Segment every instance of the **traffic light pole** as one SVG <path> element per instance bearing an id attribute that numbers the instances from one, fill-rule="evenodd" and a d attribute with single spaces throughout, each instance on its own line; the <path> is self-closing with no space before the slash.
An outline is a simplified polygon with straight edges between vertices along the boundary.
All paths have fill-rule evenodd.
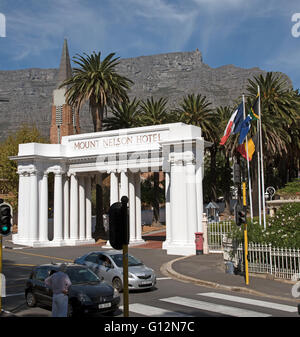
<path id="1" fill-rule="evenodd" d="M 123 305 L 124 311 L 123 309 L 124 317 L 129 317 L 129 299 L 128 280 L 128 246 L 129 245 L 125 244 L 123 246 Z"/>
<path id="2" fill-rule="evenodd" d="M 245 279 L 246 285 L 249 285 L 249 281 L 248 264 L 248 244 L 247 225 L 247 220 L 244 225 L 244 246 L 245 272 Z M 246 183 L 244 182 L 242 183 L 243 187 L 243 206 L 245 214 L 245 216 L 247 211 L 246 200 Z"/>
<path id="3" fill-rule="evenodd" d="M 0 316 L 2 313 L 2 236 L 0 233 Z"/>

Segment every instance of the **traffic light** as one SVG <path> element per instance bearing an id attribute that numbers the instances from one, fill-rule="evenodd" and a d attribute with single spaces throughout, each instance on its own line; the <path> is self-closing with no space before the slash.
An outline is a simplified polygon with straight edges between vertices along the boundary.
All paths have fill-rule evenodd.
<path id="1" fill-rule="evenodd" d="M 12 211 L 11 207 L 9 204 L 5 203 L 2 202 L 0 205 L 0 234 L 4 236 L 9 235 L 11 232 L 11 227 Z"/>
<path id="2" fill-rule="evenodd" d="M 246 211 L 237 203 L 235 207 L 235 222 L 237 226 L 241 226 L 241 225 L 246 223 Z"/>
<path id="3" fill-rule="evenodd" d="M 236 185 L 237 184 L 241 182 L 240 169 L 240 168 L 239 164 L 235 163 L 234 162 L 233 167 L 232 173 L 233 181 Z"/>
<path id="4" fill-rule="evenodd" d="M 125 195 L 121 198 L 121 202 L 117 202 L 111 205 L 109 211 L 109 242 L 113 248 L 119 250 L 123 248 L 123 245 L 128 245 L 129 241 L 128 212 L 127 207 L 128 199 Z"/>

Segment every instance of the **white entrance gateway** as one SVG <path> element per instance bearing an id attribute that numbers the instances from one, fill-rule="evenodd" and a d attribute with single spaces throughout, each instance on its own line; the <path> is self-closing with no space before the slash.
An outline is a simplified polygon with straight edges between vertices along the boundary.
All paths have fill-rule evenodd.
<path id="1" fill-rule="evenodd" d="M 91 177 L 105 173 L 110 174 L 110 204 L 119 201 L 124 194 L 129 197 L 130 231 L 130 245 L 142 243 L 141 228 L 141 202 L 140 173 L 165 171 L 166 211 L 166 241 L 162 244 L 168 254 L 183 255 L 195 254 L 195 232 L 202 232 L 203 195 L 202 190 L 204 147 L 210 145 L 201 137 L 201 128 L 181 123 L 162 125 L 75 135 L 62 137 L 62 144 L 46 144 L 34 143 L 20 144 L 18 156 L 10 158 L 17 161 L 19 178 L 18 225 L 18 233 L 13 235 L 13 243 L 35 247 L 75 245 L 94 243 L 92 236 L 91 189 Z M 53 239 L 49 240 L 48 219 L 48 173 L 54 173 L 54 196 Z"/>

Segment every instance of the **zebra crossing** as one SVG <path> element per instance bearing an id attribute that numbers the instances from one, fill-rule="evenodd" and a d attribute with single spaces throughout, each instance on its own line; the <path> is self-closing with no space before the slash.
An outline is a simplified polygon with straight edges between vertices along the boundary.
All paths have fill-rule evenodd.
<path id="1" fill-rule="evenodd" d="M 139 303 L 130 303 L 129 308 L 131 315 L 139 315 L 153 317 L 197 317 L 201 316 L 201 311 L 208 312 L 212 316 L 215 314 L 219 316 L 221 315 L 237 317 L 271 317 L 270 309 L 279 313 L 297 313 L 297 305 L 292 306 L 273 302 L 253 299 L 245 297 L 229 295 L 215 292 L 208 292 L 206 293 L 197 293 L 195 298 L 191 298 L 179 296 L 168 297 L 159 299 L 155 305 L 151 305 Z M 163 304 L 172 304 L 172 310 L 164 308 L 165 305 L 161 306 L 159 305 Z M 185 311 L 190 310 L 191 308 L 193 315 L 191 315 Z M 243 308 L 236 306 L 239 304 L 243 304 Z M 195 309 L 200 313 L 195 315 Z M 124 309 L 121 306 L 120 309 Z"/>

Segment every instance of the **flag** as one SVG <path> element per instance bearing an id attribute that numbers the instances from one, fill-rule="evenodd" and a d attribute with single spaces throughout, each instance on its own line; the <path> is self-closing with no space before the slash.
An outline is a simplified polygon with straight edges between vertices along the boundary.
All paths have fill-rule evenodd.
<path id="1" fill-rule="evenodd" d="M 243 116 L 243 104 L 241 103 L 236 110 L 235 110 L 227 124 L 226 128 L 225 129 L 223 137 L 221 138 L 220 145 L 224 145 L 227 140 L 232 133 L 233 135 L 233 131 L 236 125 L 236 123 L 238 123 Z"/>
<path id="2" fill-rule="evenodd" d="M 256 135 L 249 140 L 248 141 L 248 153 L 249 161 L 251 161 L 256 148 L 257 148 L 258 144 L 258 133 L 256 133 Z M 244 158 L 247 159 L 247 151 L 246 142 L 237 147 L 237 151 L 239 151 Z"/>
<path id="3" fill-rule="evenodd" d="M 237 113 L 234 120 L 234 124 L 232 134 L 236 134 L 240 132 L 242 122 L 243 122 L 244 115 L 243 102 L 238 106 Z"/>
<path id="4" fill-rule="evenodd" d="M 243 121 L 241 125 L 239 141 L 240 146 L 244 141 L 250 129 L 251 125 L 251 121 L 252 119 L 250 115 L 248 115 Z"/>
<path id="5" fill-rule="evenodd" d="M 259 118 L 259 94 L 257 94 L 256 99 L 254 103 L 250 109 L 250 112 L 249 113 L 252 119 L 254 120 L 258 120 Z"/>

